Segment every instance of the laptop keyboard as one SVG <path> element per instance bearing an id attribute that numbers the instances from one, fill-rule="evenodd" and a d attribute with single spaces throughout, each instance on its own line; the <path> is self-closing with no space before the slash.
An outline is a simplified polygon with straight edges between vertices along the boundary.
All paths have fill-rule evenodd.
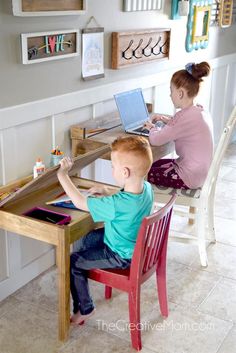
<path id="1" fill-rule="evenodd" d="M 141 132 L 147 134 L 149 134 L 149 130 L 142 127 L 139 127 L 139 128 L 132 130 L 136 132 Z"/>

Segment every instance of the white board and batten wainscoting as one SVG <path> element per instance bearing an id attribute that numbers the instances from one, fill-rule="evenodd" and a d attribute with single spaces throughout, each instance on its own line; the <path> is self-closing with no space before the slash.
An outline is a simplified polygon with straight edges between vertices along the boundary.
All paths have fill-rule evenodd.
<path id="1" fill-rule="evenodd" d="M 58 145 L 69 155 L 71 150 L 70 136 L 69 132 L 70 126 L 85 120 L 98 117 L 116 110 L 113 94 L 123 91 L 139 87 L 143 89 L 145 101 L 154 104 L 154 111 L 172 114 L 174 109 L 169 96 L 169 82 L 172 74 L 181 67 L 176 67 L 156 74 L 125 81 L 120 81 L 55 97 L 11 107 L 0 109 L 0 184 L 2 185 L 31 173 L 35 160 L 38 156 L 42 157 L 45 163 L 49 165 L 50 152 L 53 146 Z M 5 231 L 0 230 L 0 300 L 5 298 L 55 263 L 54 249 L 49 245 Z M 198 98 L 198 102 L 204 105 L 206 109 L 210 111 L 213 120 L 215 141 L 217 143 L 225 122 L 229 115 L 232 108 L 236 101 L 236 54 L 233 54 L 210 60 L 212 71 Z M 82 172 L 84 176 L 107 182 L 111 182 L 110 162 L 99 160 Z"/>

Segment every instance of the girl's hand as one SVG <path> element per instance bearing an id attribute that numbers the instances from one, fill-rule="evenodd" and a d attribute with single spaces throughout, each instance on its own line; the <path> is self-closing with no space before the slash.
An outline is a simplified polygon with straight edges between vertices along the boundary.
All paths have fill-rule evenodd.
<path id="1" fill-rule="evenodd" d="M 158 121 L 162 121 L 165 117 L 163 115 L 159 114 L 154 114 L 152 117 L 152 123 L 156 123 Z"/>
<path id="2" fill-rule="evenodd" d="M 154 114 L 152 117 L 152 123 L 154 123 L 154 124 L 159 121 L 162 121 L 163 123 L 167 123 L 171 118 L 172 117 L 168 117 L 160 114 Z"/>
<path id="3" fill-rule="evenodd" d="M 155 127 L 155 125 L 148 121 L 146 122 L 145 123 L 143 127 L 145 129 L 149 130 L 154 127 Z"/>
<path id="4" fill-rule="evenodd" d="M 60 162 L 60 167 L 58 171 L 58 173 L 65 173 L 65 174 L 69 172 L 69 171 L 72 167 L 73 166 L 73 162 L 71 158 L 69 157 L 64 157 Z"/>

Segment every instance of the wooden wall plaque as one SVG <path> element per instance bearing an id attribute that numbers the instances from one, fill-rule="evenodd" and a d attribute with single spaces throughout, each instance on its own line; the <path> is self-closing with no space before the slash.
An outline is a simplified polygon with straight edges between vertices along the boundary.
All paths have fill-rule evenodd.
<path id="1" fill-rule="evenodd" d="M 166 28 L 159 28 L 157 29 L 141 30 L 125 32 L 112 32 L 112 68 L 117 69 L 129 66 L 133 64 L 139 64 L 156 60 L 165 59 L 169 58 L 170 30 Z"/>
<path id="2" fill-rule="evenodd" d="M 27 33 L 21 34 L 22 48 L 22 60 L 23 64 L 28 64 L 51 60 L 59 59 L 67 57 L 75 56 L 79 56 L 78 49 L 78 30 L 60 30 L 62 31 L 45 32 Z"/>
<path id="3" fill-rule="evenodd" d="M 221 27 L 223 28 L 231 26 L 232 22 L 233 8 L 233 0 L 220 0 L 219 7 L 219 16 L 218 16 L 220 28 Z"/>
<path id="4" fill-rule="evenodd" d="M 85 12 L 87 7 L 87 0 L 12 0 L 13 12 L 14 16 L 44 16 L 67 15 L 72 15 L 81 14 Z"/>

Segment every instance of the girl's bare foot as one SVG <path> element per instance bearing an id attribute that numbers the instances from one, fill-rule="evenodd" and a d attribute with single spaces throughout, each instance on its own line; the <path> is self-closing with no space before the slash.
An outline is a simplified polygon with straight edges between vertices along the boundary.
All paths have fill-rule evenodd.
<path id="1" fill-rule="evenodd" d="M 84 323 L 83 322 L 95 313 L 95 309 L 93 309 L 93 311 L 86 315 L 82 315 L 79 310 L 76 314 L 71 315 L 70 322 L 73 324 L 79 325 Z"/>

